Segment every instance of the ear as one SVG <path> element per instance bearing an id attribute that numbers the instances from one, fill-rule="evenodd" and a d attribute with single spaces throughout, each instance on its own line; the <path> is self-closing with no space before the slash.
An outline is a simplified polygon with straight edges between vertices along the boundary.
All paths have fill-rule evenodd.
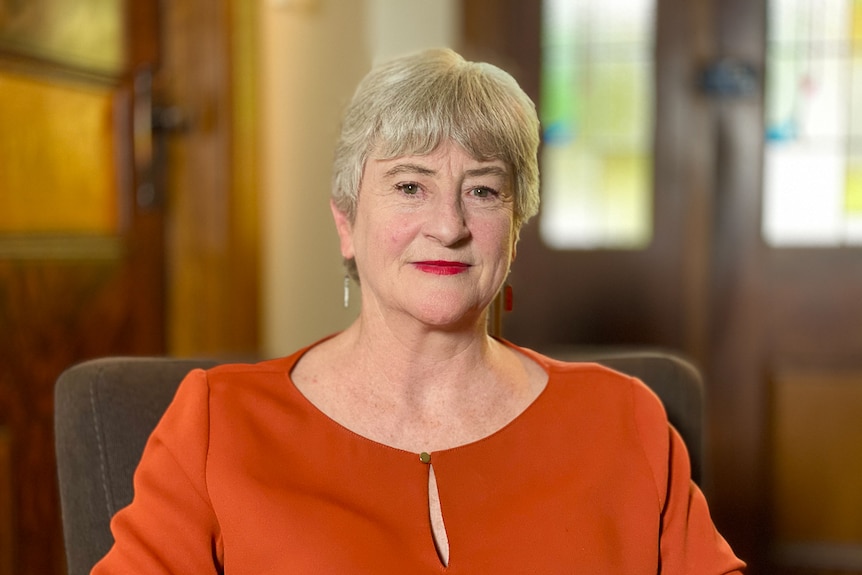
<path id="1" fill-rule="evenodd" d="M 330 200 L 330 206 L 336 228 L 340 241 L 340 249 L 342 257 L 346 259 L 354 257 L 354 253 L 352 237 L 353 226 L 348 216 L 337 207 L 334 200 Z"/>
<path id="2" fill-rule="evenodd" d="M 515 229 L 513 224 L 513 228 L 511 236 L 512 237 L 511 254 L 510 265 L 514 262 L 516 257 L 517 251 L 517 245 L 519 241 L 520 237 L 520 229 Z"/>

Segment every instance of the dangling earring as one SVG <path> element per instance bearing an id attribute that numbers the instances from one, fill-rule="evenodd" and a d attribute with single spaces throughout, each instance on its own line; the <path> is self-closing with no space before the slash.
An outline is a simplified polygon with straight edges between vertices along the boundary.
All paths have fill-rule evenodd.
<path id="1" fill-rule="evenodd" d="M 513 289 L 510 283 L 506 283 L 504 286 L 503 301 L 504 299 L 504 310 L 507 312 L 511 312 L 513 309 Z"/>
<path id="2" fill-rule="evenodd" d="M 344 287 L 343 304 L 345 309 L 349 307 L 350 291 L 350 279 L 348 274 L 345 274 L 344 279 Z"/>

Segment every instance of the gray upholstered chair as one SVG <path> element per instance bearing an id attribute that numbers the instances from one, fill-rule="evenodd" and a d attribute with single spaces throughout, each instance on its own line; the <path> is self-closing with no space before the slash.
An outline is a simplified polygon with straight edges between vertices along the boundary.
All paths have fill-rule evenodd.
<path id="1" fill-rule="evenodd" d="M 58 379 L 55 391 L 55 435 L 62 516 L 69 575 L 85 575 L 107 551 L 113 542 L 108 523 L 115 512 L 132 501 L 132 476 L 149 435 L 172 398 L 181 379 L 192 368 L 214 366 L 216 361 L 161 358 L 125 358 L 117 357 L 89 361 L 69 368 Z M 690 451 L 695 481 L 701 478 L 703 451 L 703 390 L 700 376 L 693 366 L 676 355 L 659 352 L 591 352 L 558 350 L 549 354 L 558 358 L 600 362 L 618 370 L 636 376 L 653 388 L 665 404 L 670 419 L 680 432 Z"/>
<path id="2" fill-rule="evenodd" d="M 63 527 L 69 575 L 85 575 L 100 558 L 105 555 L 114 541 L 108 524 L 114 513 L 132 501 L 132 477 L 148 437 L 174 395 L 180 381 L 193 368 L 214 366 L 215 361 L 159 358 L 131 358 L 115 357 L 89 361 L 69 368 L 59 377 L 55 389 L 55 438 Z"/>

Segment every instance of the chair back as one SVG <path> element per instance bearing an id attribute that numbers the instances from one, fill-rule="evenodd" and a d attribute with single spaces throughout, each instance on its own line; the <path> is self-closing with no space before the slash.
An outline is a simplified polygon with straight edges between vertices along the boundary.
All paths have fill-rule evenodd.
<path id="1" fill-rule="evenodd" d="M 133 493 L 132 478 L 147 440 L 174 395 L 181 380 L 192 368 L 213 366 L 217 362 L 204 360 L 114 357 L 89 361 L 69 368 L 59 378 L 55 387 L 55 442 L 63 528 L 69 575 L 87 575 L 97 561 L 107 553 L 113 543 L 109 522 L 117 511 L 131 502 Z"/>

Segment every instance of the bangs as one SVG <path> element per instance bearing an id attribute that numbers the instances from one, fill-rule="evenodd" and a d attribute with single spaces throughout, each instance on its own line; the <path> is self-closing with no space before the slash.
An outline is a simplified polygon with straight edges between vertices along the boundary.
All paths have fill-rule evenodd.
<path id="1" fill-rule="evenodd" d="M 523 150 L 526 142 L 519 142 L 517 136 L 521 132 L 516 128 L 523 120 L 512 112 L 520 108 L 503 90 L 496 90 L 483 78 L 484 72 L 477 64 L 463 67 L 453 83 L 452 78 L 440 77 L 435 81 L 418 82 L 414 88 L 429 95 L 425 98 L 410 97 L 412 89 L 397 91 L 408 96 L 391 103 L 391 113 L 382 114 L 372 136 L 374 155 L 386 160 L 405 155 L 425 155 L 431 153 L 444 141 L 452 140 L 460 145 L 475 158 L 481 160 L 499 159 L 515 168 L 517 152 Z"/>

